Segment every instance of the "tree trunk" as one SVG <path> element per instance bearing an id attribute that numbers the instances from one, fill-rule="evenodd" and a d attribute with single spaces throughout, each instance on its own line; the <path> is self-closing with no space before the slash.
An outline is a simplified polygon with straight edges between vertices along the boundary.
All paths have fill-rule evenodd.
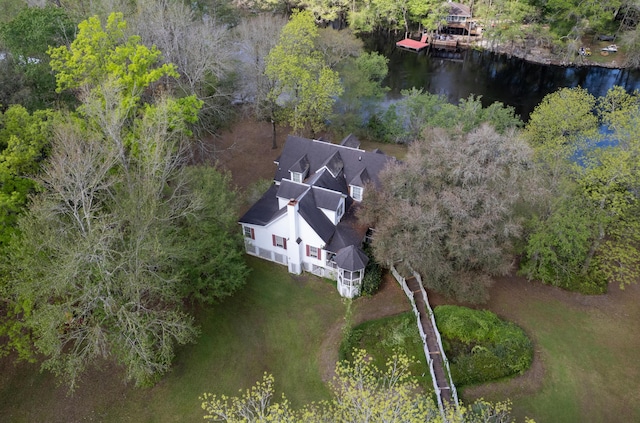
<path id="1" fill-rule="evenodd" d="M 272 127 L 272 149 L 274 149 L 274 150 L 278 148 L 277 144 L 276 133 L 276 123 L 274 119 L 272 117 L 271 121 Z"/>

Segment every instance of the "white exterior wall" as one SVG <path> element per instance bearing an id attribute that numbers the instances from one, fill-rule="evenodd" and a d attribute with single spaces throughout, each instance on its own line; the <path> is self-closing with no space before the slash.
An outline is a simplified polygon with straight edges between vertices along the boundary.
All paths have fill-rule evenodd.
<path id="1" fill-rule="evenodd" d="M 338 225 L 336 224 L 339 223 L 339 220 L 337 220 L 337 215 L 335 210 L 331 210 L 320 208 L 319 208 L 329 219 L 334 225 Z"/>
<path id="2" fill-rule="evenodd" d="M 254 229 L 254 239 L 245 237 L 245 249 L 247 253 L 265 259 L 286 265 L 288 262 L 288 250 L 290 247 L 290 240 L 288 239 L 288 223 L 285 214 L 277 220 L 266 226 L 243 224 L 244 227 L 249 227 Z M 273 234 L 287 239 L 287 250 L 273 245 Z"/>
<path id="3" fill-rule="evenodd" d="M 297 212 L 297 206 L 296 211 L 297 227 L 293 227 L 295 223 L 291 221 L 289 211 L 273 222 L 265 226 L 246 224 L 241 226 L 252 228 L 254 232 L 254 239 L 245 237 L 245 249 L 248 254 L 288 266 L 290 272 L 297 273 L 308 271 L 320 276 L 335 280 L 337 279 L 337 270 L 327 265 L 328 252 L 323 249 L 325 242 Z M 273 245 L 273 235 L 281 236 L 286 239 L 287 250 Z M 321 249 L 320 259 L 313 257 L 307 256 L 306 251 L 307 245 Z M 292 235 L 293 230 L 298 230 L 298 237 L 302 240 L 300 244 L 295 243 L 297 238 Z M 336 213 L 332 212 L 333 218 L 337 218 Z"/>

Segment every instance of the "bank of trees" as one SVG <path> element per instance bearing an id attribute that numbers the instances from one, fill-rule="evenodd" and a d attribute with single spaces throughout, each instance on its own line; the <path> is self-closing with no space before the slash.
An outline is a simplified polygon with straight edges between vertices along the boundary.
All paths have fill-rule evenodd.
<path id="1" fill-rule="evenodd" d="M 534 111 L 523 130 L 519 130 L 511 111 L 498 105 L 482 108 L 477 99 L 469 99 L 456 106 L 444 104 L 437 96 L 408 91 L 397 106 L 386 113 L 384 128 L 400 139 L 411 142 L 405 161 L 391 164 L 382 174 L 382 190 L 368 190 L 360 217 L 376 228 L 373 243 L 374 254 L 381 263 L 409 266 L 423 274 L 428 287 L 463 301 L 482 301 L 493 276 L 515 271 L 515 256 L 521 255 L 520 272 L 529 278 L 568 289 L 590 294 L 605 292 L 610 282 L 623 286 L 637 281 L 640 261 L 638 215 L 638 160 L 639 156 L 637 130 L 640 102 L 637 93 L 629 93 L 616 86 L 603 97 L 597 99 L 581 88 L 562 89 L 546 97 Z"/>
<path id="2" fill-rule="evenodd" d="M 546 97 L 534 111 L 524 133 L 536 151 L 536 161 L 547 176 L 541 204 L 531 223 L 531 232 L 526 245 L 523 271 L 528 277 L 539 279 L 551 284 L 588 293 L 604 292 L 611 281 L 622 286 L 637 281 L 640 261 L 638 214 L 640 180 L 638 176 L 638 156 L 640 152 L 636 130 L 640 114 L 638 93 L 629 94 L 619 87 L 614 87 L 604 97 L 596 98 L 580 88 L 562 89 Z"/>
<path id="3" fill-rule="evenodd" d="M 506 128 L 503 133 L 498 132 L 486 122 L 464 128 L 462 121 L 448 128 L 432 128 L 423 121 L 423 126 L 410 146 L 405 161 L 390 164 L 381 175 L 382 190 L 367 190 L 361 218 L 375 228 L 372 246 L 377 260 L 387 265 L 398 264 L 411 268 L 425 275 L 424 283 L 427 287 L 463 301 L 480 302 L 486 300 L 486 290 L 494 276 L 507 274 L 513 267 L 514 241 L 521 235 L 523 217 L 516 214 L 516 205 L 523 203 L 523 185 L 530 177 L 531 149 L 512 127 Z M 422 103 L 439 104 L 437 97 L 421 93 Z M 465 104 L 452 107 L 464 116 Z M 467 124 L 474 121 L 466 118 Z M 438 117 L 439 111 L 432 114 Z"/>
<path id="4" fill-rule="evenodd" d="M 13 179 L 32 182 L 25 189 L 38 192 L 28 204 L 28 210 L 17 219 L 16 232 L 4 248 L 0 289 L 3 305 L 2 334 L 10 340 L 4 347 L 18 350 L 25 359 L 41 353 L 44 367 L 65 379 L 73 390 L 87 367 L 109 358 L 122 365 L 136 385 L 150 385 L 169 369 L 176 345 L 194 341 L 199 330 L 184 306 L 185 300 L 201 303 L 212 302 L 229 295 L 242 285 L 247 272 L 241 254 L 241 240 L 235 230 L 235 197 L 227 178 L 212 167 L 187 168 L 191 129 L 202 103 L 195 95 L 174 98 L 159 82 L 179 76 L 173 64 L 161 62 L 159 50 L 141 45 L 139 36 L 126 36 L 126 24 L 121 14 L 113 13 L 103 25 L 97 16 L 80 23 L 77 38 L 68 47 L 50 48 L 51 66 L 56 72 L 57 89 L 74 91 L 81 104 L 75 112 L 63 111 L 29 115 L 11 107 L 4 116 L 2 133 L 9 133 L 5 163 L 20 164 L 16 149 L 28 157 L 31 168 L 18 167 Z M 20 117 L 25 124 L 22 135 L 15 126 Z"/>

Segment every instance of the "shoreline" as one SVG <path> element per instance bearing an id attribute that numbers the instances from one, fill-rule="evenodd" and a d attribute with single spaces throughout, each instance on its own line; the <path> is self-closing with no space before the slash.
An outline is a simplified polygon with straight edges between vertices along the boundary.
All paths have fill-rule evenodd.
<path id="1" fill-rule="evenodd" d="M 485 47 L 479 44 L 473 44 L 467 48 L 475 48 L 497 54 L 504 55 L 508 57 L 514 57 L 531 63 L 554 66 L 565 67 L 598 67 L 612 69 L 634 69 L 631 67 L 623 66 L 614 60 L 610 62 L 598 62 L 585 59 L 580 62 L 569 61 L 569 62 L 557 58 L 552 55 L 541 52 L 524 52 L 519 49 L 513 51 L 509 51 L 506 49 Z M 537 49 L 532 49 L 532 51 L 539 50 Z"/>

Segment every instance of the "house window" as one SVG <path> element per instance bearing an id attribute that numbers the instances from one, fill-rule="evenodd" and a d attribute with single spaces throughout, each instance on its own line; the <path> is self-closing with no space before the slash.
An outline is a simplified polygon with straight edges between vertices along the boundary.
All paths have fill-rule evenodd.
<path id="1" fill-rule="evenodd" d="M 276 235 L 272 235 L 272 239 L 273 243 L 274 246 L 286 249 L 286 239 L 282 237 Z"/>
<path id="2" fill-rule="evenodd" d="M 302 183 L 302 173 L 296 172 L 291 172 L 291 178 L 293 182 Z"/>
<path id="3" fill-rule="evenodd" d="M 247 226 L 243 226 L 244 237 L 246 238 L 255 239 L 255 233 L 253 228 Z"/>
<path id="4" fill-rule="evenodd" d="M 358 201 L 362 201 L 363 195 L 363 188 L 358 186 L 353 186 L 352 184 L 351 189 L 351 195 L 354 200 Z"/>
<path id="5" fill-rule="evenodd" d="M 344 273 L 343 278 L 348 281 L 351 281 L 360 279 L 361 271 L 346 271 L 345 269 Z"/>
<path id="6" fill-rule="evenodd" d="M 307 245 L 306 249 L 307 251 L 307 256 L 310 257 L 315 258 L 319 260 L 321 259 L 321 249 L 313 246 Z"/>
<path id="7" fill-rule="evenodd" d="M 344 212 L 344 203 L 341 201 L 338 207 L 337 212 L 337 216 L 339 220 L 342 216 Z"/>

